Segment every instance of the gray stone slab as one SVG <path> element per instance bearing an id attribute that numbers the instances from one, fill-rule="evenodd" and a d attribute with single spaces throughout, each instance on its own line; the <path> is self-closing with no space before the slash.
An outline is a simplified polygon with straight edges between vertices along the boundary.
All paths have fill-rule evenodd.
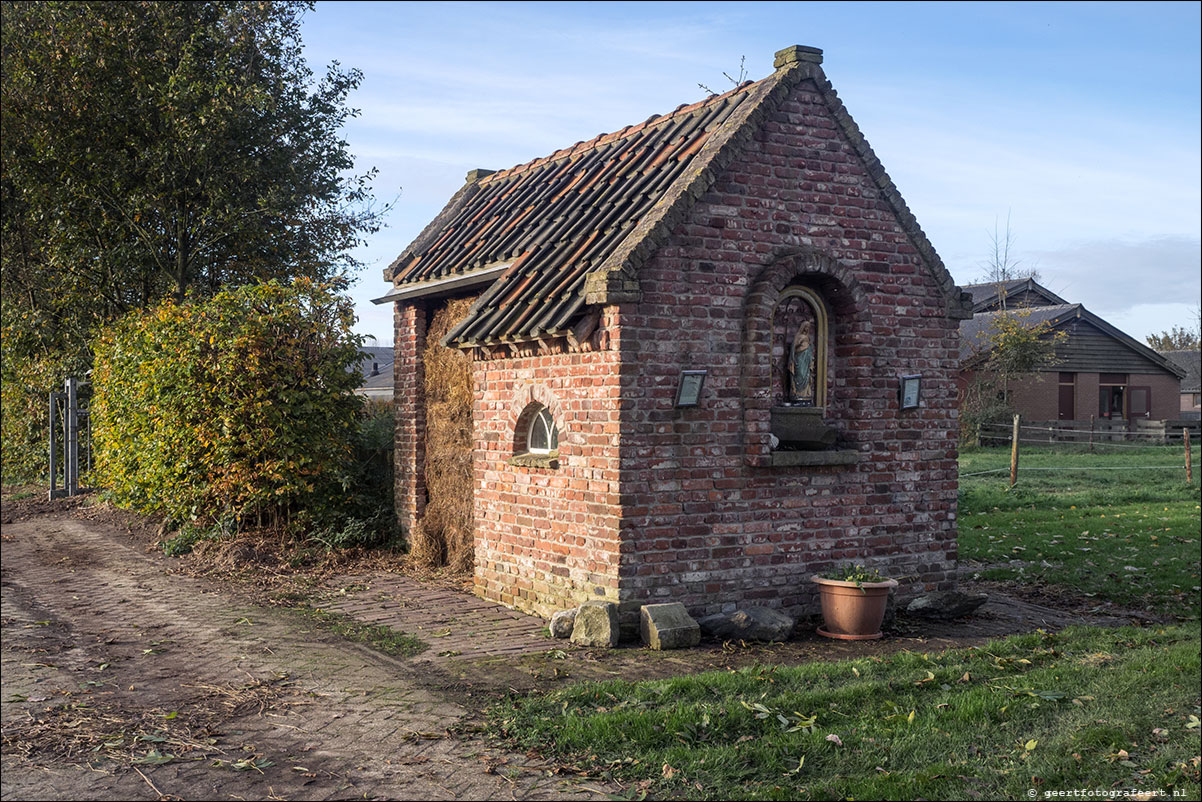
<path id="1" fill-rule="evenodd" d="M 588 601 L 578 608 L 571 636 L 571 642 L 580 646 L 612 648 L 617 646 L 619 638 L 619 626 L 617 606 L 611 602 L 599 601 Z"/>
<path id="2" fill-rule="evenodd" d="M 731 613 L 720 613 L 703 618 L 699 623 L 701 629 L 706 635 L 721 640 L 774 641 L 782 641 L 788 638 L 794 626 L 794 619 L 776 610 L 764 607 L 750 606 Z"/>
<path id="3" fill-rule="evenodd" d="M 643 644 L 654 650 L 663 650 L 693 647 L 700 643 L 700 627 L 681 603 L 665 603 L 642 606 L 640 613 L 640 633 Z"/>

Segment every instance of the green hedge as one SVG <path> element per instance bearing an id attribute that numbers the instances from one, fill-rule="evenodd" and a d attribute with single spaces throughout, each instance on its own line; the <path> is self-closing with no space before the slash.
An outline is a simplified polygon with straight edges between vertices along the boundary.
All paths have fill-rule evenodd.
<path id="1" fill-rule="evenodd" d="M 93 417 L 97 481 L 117 503 L 145 512 L 161 512 L 178 522 L 279 526 L 298 523 L 325 526 L 351 516 L 364 517 L 356 492 L 360 471 L 361 399 L 352 393 L 358 382 L 359 338 L 351 332 L 354 319 L 349 300 L 325 286 L 302 280 L 287 286 L 275 282 L 223 291 L 204 303 L 165 304 L 124 318 L 104 331 L 95 348 Z"/>

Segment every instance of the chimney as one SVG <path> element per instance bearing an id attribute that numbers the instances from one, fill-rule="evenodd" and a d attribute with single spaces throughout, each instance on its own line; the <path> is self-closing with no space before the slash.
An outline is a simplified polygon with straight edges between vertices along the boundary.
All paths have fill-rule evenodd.
<path id="1" fill-rule="evenodd" d="M 822 64 L 822 49 L 801 45 L 794 45 L 775 52 L 774 69 L 780 69 L 794 63 L 808 62 L 818 64 Z"/>

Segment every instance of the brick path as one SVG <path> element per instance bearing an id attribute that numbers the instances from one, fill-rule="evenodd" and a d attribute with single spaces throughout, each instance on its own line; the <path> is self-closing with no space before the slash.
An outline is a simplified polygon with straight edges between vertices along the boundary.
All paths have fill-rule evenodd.
<path id="1" fill-rule="evenodd" d="M 367 623 L 383 625 L 414 635 L 430 644 L 430 649 L 415 658 L 415 662 L 438 663 L 455 660 L 542 653 L 554 648 L 567 648 L 566 642 L 549 640 L 543 620 L 483 600 L 464 592 L 398 575 L 354 575 L 339 577 L 319 602 L 323 609 L 347 615 Z"/>
<path id="2" fill-rule="evenodd" d="M 3 799 L 155 799 L 158 792 L 186 799 L 277 798 L 523 799 L 596 798 L 524 757 L 490 750 L 484 742 L 446 732 L 471 717 L 468 710 L 415 682 L 415 665 L 467 656 L 552 648 L 541 632 L 541 621 L 400 577 L 368 581 L 372 590 L 345 594 L 329 607 L 415 633 L 435 645 L 416 661 L 400 660 L 329 636 L 292 611 L 257 606 L 208 581 L 165 574 L 162 558 L 140 553 L 112 531 L 84 520 L 43 518 L 15 522 L 3 527 L 3 685 L 0 714 L 6 736 L 53 707 L 74 704 L 131 715 L 147 708 L 183 711 L 201 687 L 287 679 L 286 694 L 266 708 L 225 721 L 214 736 L 227 761 L 180 759 L 133 769 L 112 764 L 93 767 L 51 759 L 24 761 L 6 744 L 0 795 Z M 274 763 L 261 771 L 231 771 L 228 764 L 249 755 Z M 438 633 L 451 628 L 450 649 L 439 649 Z M 396 613 L 379 605 L 398 601 Z"/>

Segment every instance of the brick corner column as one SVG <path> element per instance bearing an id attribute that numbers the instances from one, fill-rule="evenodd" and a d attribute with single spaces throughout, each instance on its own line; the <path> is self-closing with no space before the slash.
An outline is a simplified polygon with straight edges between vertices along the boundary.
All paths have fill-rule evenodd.
<path id="1" fill-rule="evenodd" d="M 394 460 L 395 482 L 395 504 L 398 521 L 410 538 L 421 519 L 426 501 L 424 474 L 426 413 L 425 404 L 423 355 L 426 337 L 426 309 L 421 302 L 396 302 L 394 314 L 395 327 L 394 406 L 396 422 Z"/>

